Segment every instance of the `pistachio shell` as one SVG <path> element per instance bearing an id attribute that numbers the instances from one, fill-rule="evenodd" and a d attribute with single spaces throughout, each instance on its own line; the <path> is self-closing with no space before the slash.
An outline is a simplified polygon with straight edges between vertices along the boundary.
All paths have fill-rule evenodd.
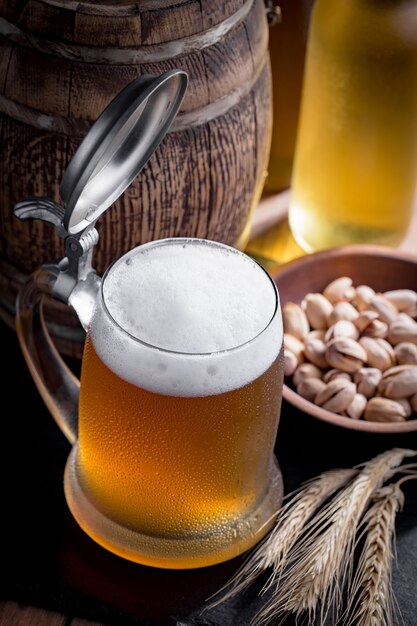
<path id="1" fill-rule="evenodd" d="M 366 398 L 370 398 L 375 395 L 379 383 L 382 377 L 381 371 L 376 368 L 369 367 L 365 368 L 362 368 L 355 373 L 354 380 L 357 386 L 357 392 L 365 396 Z"/>
<path id="2" fill-rule="evenodd" d="M 413 411 L 410 401 L 404 398 L 405 399 L 396 399 L 396 402 L 401 405 L 404 409 L 406 413 L 406 418 L 408 418 L 412 415 Z"/>
<path id="3" fill-rule="evenodd" d="M 297 385 L 296 389 L 298 394 L 309 401 L 314 402 L 315 397 L 324 389 L 325 383 L 321 380 L 317 378 L 308 378 L 303 380 Z"/>
<path id="4" fill-rule="evenodd" d="M 327 319 L 332 310 L 332 305 L 321 293 L 310 293 L 305 297 L 303 302 L 308 320 L 313 329 L 327 329 Z"/>
<path id="5" fill-rule="evenodd" d="M 363 310 L 354 321 L 356 327 L 360 333 L 364 332 L 371 322 L 378 319 L 378 312 L 369 310 Z"/>
<path id="6" fill-rule="evenodd" d="M 369 308 L 369 303 L 375 295 L 375 291 L 370 287 L 366 285 L 361 285 L 356 287 L 356 291 L 355 296 L 353 302 L 358 310 L 358 311 L 362 311 Z"/>
<path id="7" fill-rule="evenodd" d="M 369 309 L 377 312 L 380 320 L 388 324 L 390 324 L 398 315 L 398 311 L 394 305 L 381 294 L 376 294 L 369 303 Z"/>
<path id="8" fill-rule="evenodd" d="M 298 366 L 294 374 L 293 378 L 293 382 L 296 386 L 303 380 L 310 378 L 314 378 L 321 379 L 322 375 L 322 371 L 316 366 L 312 363 L 303 363 Z"/>
<path id="9" fill-rule="evenodd" d="M 402 422 L 406 420 L 407 412 L 403 406 L 396 401 L 380 397 L 374 397 L 368 401 L 364 415 L 365 420 L 377 422 Z"/>
<path id="10" fill-rule="evenodd" d="M 337 337 L 329 342 L 326 352 L 326 359 L 331 367 L 347 372 L 354 372 L 360 369 L 367 360 L 367 356 L 365 350 L 359 343 L 352 339 L 345 337 Z"/>
<path id="11" fill-rule="evenodd" d="M 399 365 L 408 364 L 412 364 L 417 365 L 417 345 L 409 342 L 403 342 L 396 345 L 394 349 L 394 354 L 395 352 L 397 362 Z"/>
<path id="12" fill-rule="evenodd" d="M 349 337 L 353 339 L 357 340 L 359 336 L 359 331 L 351 321 L 345 320 L 340 320 L 331 326 L 330 326 L 325 335 L 324 341 L 327 343 L 332 339 L 336 337 L 342 336 Z"/>
<path id="13" fill-rule="evenodd" d="M 328 325 L 330 326 L 341 320 L 354 321 L 358 317 L 359 313 L 353 305 L 348 302 L 337 302 L 334 306 L 328 317 Z"/>
<path id="14" fill-rule="evenodd" d="M 414 306 L 407 308 L 408 309 L 404 310 L 404 313 L 408 314 L 410 317 L 416 319 L 417 317 L 417 305 L 412 305 Z"/>
<path id="15" fill-rule="evenodd" d="M 326 333 L 326 329 L 317 329 L 309 332 L 306 338 L 306 341 L 310 339 L 319 339 L 322 341 L 324 341 Z"/>
<path id="16" fill-rule="evenodd" d="M 352 284 L 352 279 L 349 277 L 341 277 L 336 279 L 327 285 L 322 294 L 333 304 L 339 301 L 350 301 L 354 298 L 355 294 L 355 290 Z"/>
<path id="17" fill-rule="evenodd" d="M 415 393 L 417 393 L 417 365 L 398 365 L 400 366 L 393 367 L 385 371 L 378 386 L 379 393 L 384 396 L 391 399 L 399 399 L 411 397 Z"/>
<path id="18" fill-rule="evenodd" d="M 367 328 L 362 334 L 366 336 L 377 338 L 386 338 L 388 333 L 388 325 L 384 322 L 380 320 L 374 320 Z"/>
<path id="19" fill-rule="evenodd" d="M 323 377 L 323 382 L 328 383 L 336 378 L 344 378 L 345 380 L 352 381 L 351 375 L 348 373 L 334 368 L 326 372 L 326 373 Z"/>
<path id="20" fill-rule="evenodd" d="M 402 312 L 389 326 L 387 338 L 389 342 L 393 345 L 404 342 L 409 342 L 417 345 L 417 323 L 412 318 Z"/>
<path id="21" fill-rule="evenodd" d="M 350 405 L 346 408 L 345 412 L 347 416 L 353 419 L 360 419 L 364 412 L 367 404 L 367 398 L 363 395 L 359 393 L 356 393 Z"/>
<path id="22" fill-rule="evenodd" d="M 381 338 L 361 337 L 359 343 L 364 349 L 366 352 L 368 365 L 383 371 L 391 367 L 395 364 L 395 354 L 391 345 L 385 340 Z"/>
<path id="23" fill-rule="evenodd" d="M 302 340 L 305 338 L 310 329 L 306 314 L 298 304 L 291 302 L 287 302 L 282 309 L 284 331 Z"/>
<path id="24" fill-rule="evenodd" d="M 284 376 L 288 377 L 292 375 L 295 371 L 299 363 L 296 355 L 288 349 L 284 349 Z"/>
<path id="25" fill-rule="evenodd" d="M 315 401 L 316 404 L 324 409 L 338 413 L 342 412 L 351 404 L 356 392 L 356 388 L 355 384 L 342 378 L 336 378 L 328 383 L 320 393 L 316 396 Z"/>
<path id="26" fill-rule="evenodd" d="M 304 350 L 304 343 L 292 335 L 288 333 L 284 333 L 284 349 L 288 350 L 295 354 L 299 363 L 300 363 L 304 360 L 303 356 Z"/>
<path id="27" fill-rule="evenodd" d="M 385 298 L 391 302 L 395 306 L 398 311 L 404 311 L 413 310 L 417 305 L 417 292 L 410 289 L 399 289 L 395 290 L 388 291 L 383 294 Z"/>
<path id="28" fill-rule="evenodd" d="M 388 325 L 384 322 L 378 319 L 378 314 L 374 311 L 363 311 L 359 316 L 354 322 L 359 331 L 362 336 L 366 336 L 384 338 L 388 335 Z"/>
<path id="29" fill-rule="evenodd" d="M 312 363 L 318 367 L 324 369 L 327 367 L 326 352 L 326 344 L 319 339 L 307 339 L 304 352 L 307 359 Z"/>

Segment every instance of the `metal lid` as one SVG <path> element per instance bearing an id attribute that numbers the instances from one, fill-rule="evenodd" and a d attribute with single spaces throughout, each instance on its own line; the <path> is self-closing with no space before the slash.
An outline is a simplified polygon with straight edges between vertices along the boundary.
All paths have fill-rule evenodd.
<path id="1" fill-rule="evenodd" d="M 76 234 L 93 224 L 97 219 L 123 192 L 130 184 L 146 163 L 167 132 L 181 104 L 188 82 L 187 74 L 180 70 L 172 70 L 159 76 L 145 75 L 128 84 L 111 102 L 93 125 L 77 150 L 65 172 L 60 187 L 60 194 L 66 208 L 63 223 L 69 233 Z"/>

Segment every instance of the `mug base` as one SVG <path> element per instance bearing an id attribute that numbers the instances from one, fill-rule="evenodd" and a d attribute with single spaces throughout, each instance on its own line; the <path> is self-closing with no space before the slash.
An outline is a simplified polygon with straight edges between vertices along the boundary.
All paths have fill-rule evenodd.
<path id="1" fill-rule="evenodd" d="M 83 489 L 77 470 L 77 443 L 72 449 L 66 465 L 64 481 L 65 495 L 70 511 L 79 525 L 93 540 L 106 549 L 123 558 L 144 565 L 169 569 L 190 569 L 208 566 L 223 562 L 238 556 L 258 543 L 267 533 L 273 525 L 277 513 L 281 505 L 283 494 L 282 476 L 275 458 L 269 489 L 263 498 L 252 511 L 243 518 L 237 519 L 226 528 L 222 525 L 218 531 L 205 534 L 200 533 L 196 536 L 174 537 L 167 537 L 145 534 L 124 526 L 105 516 L 91 501 Z"/>

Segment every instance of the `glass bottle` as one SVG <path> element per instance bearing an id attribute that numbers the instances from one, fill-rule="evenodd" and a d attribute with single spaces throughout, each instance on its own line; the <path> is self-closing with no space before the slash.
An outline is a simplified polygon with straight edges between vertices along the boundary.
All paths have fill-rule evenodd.
<path id="1" fill-rule="evenodd" d="M 397 245 L 405 235 L 411 218 L 417 178 L 417 0 L 316 0 L 309 33 L 300 118 L 297 140 L 289 216 L 291 231 L 298 242 L 307 252 L 349 243 L 363 243 Z"/>
<path id="2" fill-rule="evenodd" d="M 283 20 L 277 25 L 270 27 L 269 36 L 269 47 L 272 75 L 273 97 L 273 122 L 270 155 L 265 190 L 272 193 L 278 192 L 290 186 L 299 113 L 308 27 L 313 0 L 278 0 Z"/>

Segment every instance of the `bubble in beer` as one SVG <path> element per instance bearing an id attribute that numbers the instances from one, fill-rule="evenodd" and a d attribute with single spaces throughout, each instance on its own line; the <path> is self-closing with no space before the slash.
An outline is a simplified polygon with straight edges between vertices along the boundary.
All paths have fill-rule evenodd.
<path id="1" fill-rule="evenodd" d="M 103 283 L 103 296 L 105 307 L 97 306 L 91 335 L 96 350 L 109 367 L 127 381 L 152 391 L 176 395 L 202 395 L 218 393 L 239 387 L 259 376 L 269 367 L 279 352 L 282 333 L 280 315 L 274 316 L 276 308 L 276 293 L 270 278 L 252 259 L 236 250 L 220 244 L 198 240 L 171 240 L 140 247 L 130 252 L 114 264 Z M 275 336 L 254 341 L 275 318 Z M 244 358 L 237 353 L 241 350 L 248 352 Z M 104 336 L 108 338 L 107 346 L 103 340 Z"/>

